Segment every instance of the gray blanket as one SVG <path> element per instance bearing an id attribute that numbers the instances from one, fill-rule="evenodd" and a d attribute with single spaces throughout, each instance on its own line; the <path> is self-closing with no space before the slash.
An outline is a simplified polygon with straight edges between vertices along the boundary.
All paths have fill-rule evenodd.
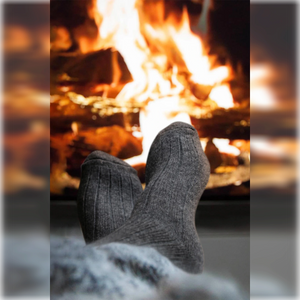
<path id="1" fill-rule="evenodd" d="M 169 300 L 173 299 L 180 300 L 242 300 L 248 298 L 234 281 L 211 274 L 190 275 L 177 268 L 165 257 L 159 254 L 156 250 L 149 247 L 139 247 L 130 245 L 113 243 L 96 248 L 84 247 L 83 241 L 78 239 L 64 239 L 60 237 L 51 237 L 51 299 L 60 300 L 77 300 L 81 299 L 114 300 L 124 299 L 133 300 Z"/>

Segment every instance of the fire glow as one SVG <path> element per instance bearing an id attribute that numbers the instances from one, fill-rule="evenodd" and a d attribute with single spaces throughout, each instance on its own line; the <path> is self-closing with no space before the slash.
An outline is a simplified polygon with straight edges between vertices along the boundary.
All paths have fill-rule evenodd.
<path id="1" fill-rule="evenodd" d="M 91 151 L 99 150 L 125 160 L 135 168 L 142 183 L 145 178 L 145 165 L 151 145 L 158 132 L 173 122 L 179 121 L 191 124 L 197 129 L 200 141 L 211 166 L 211 172 L 207 189 L 212 189 L 241 183 L 249 180 L 249 113 L 250 109 L 248 75 L 244 74 L 243 63 L 239 63 L 227 47 L 220 44 L 216 34 L 216 42 L 211 42 L 214 34 L 213 30 L 206 31 L 204 24 L 210 11 L 209 0 L 205 0 L 206 10 L 200 1 L 184 6 L 183 2 L 159 0 L 91 0 L 82 5 L 82 9 L 87 8 L 88 13 L 78 27 L 60 31 L 63 25 L 59 16 L 51 28 L 53 32 L 51 43 L 52 70 L 51 84 L 51 154 L 51 193 L 57 195 L 78 189 L 79 181 L 79 166 Z M 251 74 L 251 81 L 266 76 L 260 72 Z M 70 11 L 79 13 L 76 4 Z"/>
<path id="2" fill-rule="evenodd" d="M 233 99 L 229 85 L 226 81 L 230 76 L 231 69 L 227 66 L 212 67 L 214 59 L 208 55 L 201 38 L 191 31 L 188 12 L 185 7 L 180 14 L 173 12 L 165 17 L 165 5 L 163 1 L 157 1 L 149 3 L 138 0 L 105 0 L 97 0 L 97 9 L 94 13 L 99 29 L 98 49 L 105 49 L 112 48 L 118 51 L 123 57 L 134 81 L 126 84 L 117 96 L 115 101 L 126 104 L 133 101 L 145 104 L 140 111 L 140 126 L 143 139 L 143 153 L 138 157 L 127 160 L 132 165 L 145 162 L 151 144 L 157 133 L 174 121 L 181 121 L 191 124 L 190 117 L 180 106 L 181 100 L 187 97 L 197 100 L 191 91 L 191 86 L 196 87 L 200 92 L 202 100 L 210 99 L 215 102 L 218 107 L 229 108 L 234 106 Z"/>

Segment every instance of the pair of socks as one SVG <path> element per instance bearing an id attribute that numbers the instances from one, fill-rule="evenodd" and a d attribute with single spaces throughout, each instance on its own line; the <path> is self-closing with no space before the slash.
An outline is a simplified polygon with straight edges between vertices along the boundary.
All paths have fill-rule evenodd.
<path id="1" fill-rule="evenodd" d="M 201 273 L 203 266 L 203 253 L 200 241 L 195 226 L 195 213 L 201 196 L 207 184 L 210 172 L 209 163 L 201 146 L 197 132 L 192 126 L 181 122 L 176 122 L 167 127 L 158 134 L 151 147 L 146 164 L 146 186 L 143 190 L 136 172 L 131 166 L 119 159 L 100 151 L 96 151 L 89 155 L 82 166 L 82 174 L 78 197 L 78 213 L 83 233 L 86 243 L 94 247 L 113 242 L 124 243 L 140 246 L 150 246 L 171 260 L 176 266 L 190 273 Z"/>

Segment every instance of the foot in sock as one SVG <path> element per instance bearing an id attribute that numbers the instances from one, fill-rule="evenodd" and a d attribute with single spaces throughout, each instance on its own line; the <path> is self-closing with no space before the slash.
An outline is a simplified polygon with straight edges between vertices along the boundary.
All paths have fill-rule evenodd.
<path id="1" fill-rule="evenodd" d="M 91 243 L 101 238 L 106 236 L 120 227 L 128 220 L 131 214 L 138 195 L 142 193 L 142 187 L 136 172 L 131 166 L 119 159 L 101 151 L 95 151 L 88 156 L 84 162 L 81 169 L 81 178 L 77 201 L 78 213 L 81 226 L 86 243 Z"/>
<path id="2" fill-rule="evenodd" d="M 146 187 L 144 191 L 139 197 L 130 218 L 125 224 L 108 236 L 92 244 L 94 247 L 113 242 L 127 243 L 142 246 L 151 246 L 167 257 L 178 267 L 190 273 L 201 273 L 203 266 L 203 250 L 195 226 L 195 214 L 198 203 L 208 181 L 210 170 L 208 161 L 202 149 L 197 132 L 192 126 L 177 121 L 160 132 L 151 146 L 146 167 Z"/>

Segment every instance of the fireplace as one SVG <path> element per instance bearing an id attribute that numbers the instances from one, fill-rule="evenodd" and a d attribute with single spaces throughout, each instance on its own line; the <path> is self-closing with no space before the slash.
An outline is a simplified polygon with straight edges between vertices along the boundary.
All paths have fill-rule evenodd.
<path id="1" fill-rule="evenodd" d="M 203 199 L 249 199 L 250 161 L 250 116 L 249 77 L 247 66 L 249 62 L 248 51 L 243 52 L 244 66 L 234 51 L 228 51 L 225 45 L 216 45 L 214 41 L 214 13 L 223 15 L 228 9 L 228 4 L 220 4 L 212 1 L 122 0 L 57 1 L 51 0 L 51 102 L 50 107 L 51 129 L 51 194 L 53 199 L 74 199 L 79 185 L 80 166 L 88 154 L 95 150 L 101 150 L 125 160 L 137 170 L 142 183 L 144 183 L 145 164 L 150 146 L 157 133 L 172 122 L 179 121 L 190 123 L 198 130 L 199 138 L 211 165 L 211 174 L 207 188 L 203 195 Z M 238 4 L 247 7 L 246 2 Z"/>

